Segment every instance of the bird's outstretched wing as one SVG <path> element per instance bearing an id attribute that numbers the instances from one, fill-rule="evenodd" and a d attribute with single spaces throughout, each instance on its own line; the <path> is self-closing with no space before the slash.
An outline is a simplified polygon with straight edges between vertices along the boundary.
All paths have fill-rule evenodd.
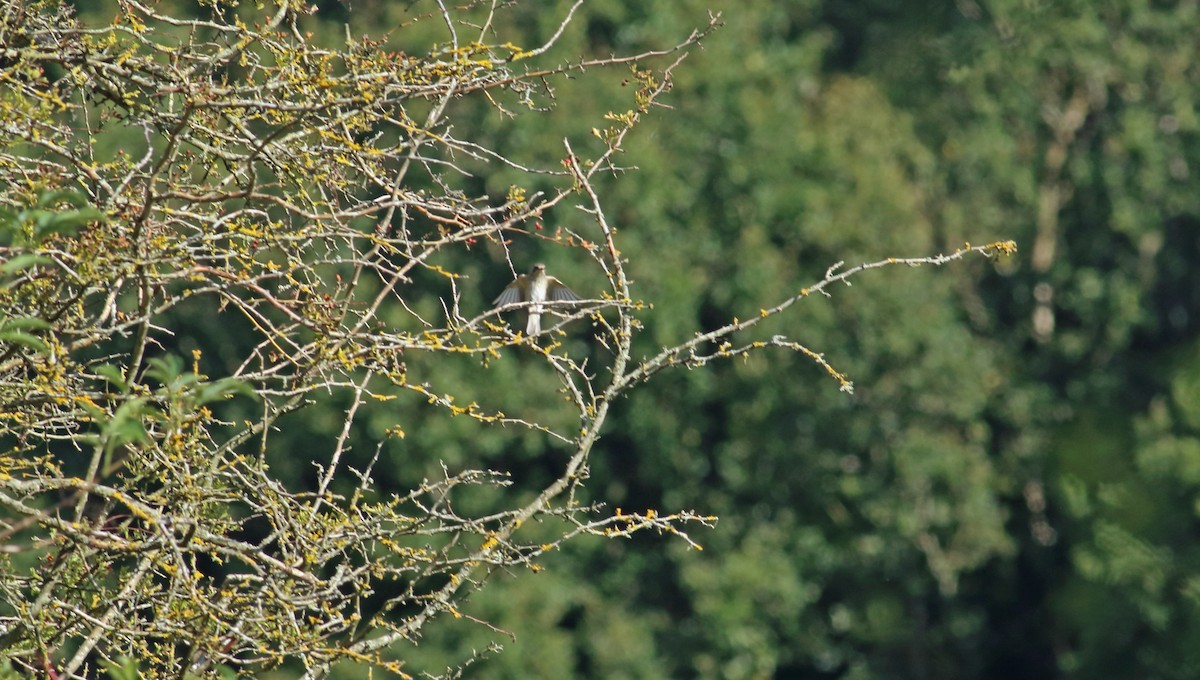
<path id="1" fill-rule="evenodd" d="M 501 307 L 510 304 L 517 303 L 522 301 L 522 287 L 524 276 L 523 274 L 507 286 L 493 302 L 493 307 Z"/>
<path id="2" fill-rule="evenodd" d="M 551 301 L 575 301 L 580 299 L 577 295 L 560 281 L 553 277 L 549 277 L 547 294 L 547 298 Z"/>

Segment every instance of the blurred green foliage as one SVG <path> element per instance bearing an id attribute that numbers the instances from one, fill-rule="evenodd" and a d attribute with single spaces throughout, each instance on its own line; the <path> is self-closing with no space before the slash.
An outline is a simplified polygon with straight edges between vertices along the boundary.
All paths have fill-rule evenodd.
<path id="1" fill-rule="evenodd" d="M 642 338 L 644 353 L 772 303 L 818 279 L 832 263 L 927 254 L 985 240 L 1014 238 L 1023 254 L 1010 262 L 870 274 L 778 321 L 855 380 L 858 392 L 848 398 L 802 355 L 771 354 L 705 371 L 670 373 L 624 402 L 591 463 L 590 500 L 630 509 L 695 509 L 722 517 L 700 554 L 664 537 L 574 542 L 539 574 L 494 574 L 467 612 L 500 631 L 464 619 L 439 621 L 406 657 L 411 669 L 443 670 L 446 658 L 482 653 L 468 677 L 721 678 L 1192 678 L 1200 675 L 1200 281 L 1200 198 L 1191 174 L 1200 163 L 1200 61 L 1196 2 L 965 0 L 954 3 L 748 0 L 730 3 L 599 0 L 585 4 L 557 51 L 592 56 L 655 47 L 681 38 L 719 8 L 725 25 L 677 70 L 670 111 L 657 111 L 636 133 L 622 162 L 637 169 L 602 185 L 631 263 L 636 295 L 655 306 Z M 399 487 L 430 472 L 400 466 L 422 450 L 431 466 L 495 465 L 526 481 L 554 475 L 557 451 L 532 434 L 519 447 L 470 421 L 424 418 L 419 402 L 375 406 L 355 435 L 364 453 L 390 423 L 384 409 L 405 408 L 408 437 L 388 450 L 376 478 Z M 596 111 L 630 109 L 634 90 L 617 72 L 584 73 L 556 90 L 553 109 L 514 119 L 486 106 L 453 113 L 458 130 L 518 162 L 561 158 L 563 137 L 580 147 L 600 143 L 577 132 L 605 124 Z M 408 364 L 415 380 L 431 369 L 450 392 L 556 413 L 556 383 L 518 355 L 493 362 L 490 384 L 472 384 L 470 366 Z M 347 20 L 353 30 L 399 25 L 431 3 L 359 2 L 351 8 L 322 2 L 311 27 L 335 40 Z M 539 45 L 557 28 L 571 2 L 523 3 L 497 19 Z M 510 277 L 498 252 L 464 265 L 481 310 Z M 345 406 L 330 400 L 328 420 L 312 412 L 282 428 L 301 451 L 332 434 Z M 592 281 L 554 253 L 517 243 L 519 263 L 539 258 L 583 295 Z M 477 178 L 487 193 L 503 197 L 516 176 L 501 172 Z M 274 465 L 299 479 L 315 473 L 297 454 Z M 586 220 L 564 210 L 544 217 L 546 230 Z M 586 354 L 590 334 L 579 330 L 570 351 Z M 396 42 L 446 39 L 397 30 Z"/>
<path id="2" fill-rule="evenodd" d="M 630 397 L 592 464 L 593 499 L 628 508 L 696 508 L 722 516 L 700 555 L 656 538 L 619 544 L 579 543 L 546 565 L 552 574 L 499 580 L 475 601 L 477 615 L 519 636 L 514 644 L 472 623 L 448 622 L 418 652 L 436 659 L 446 644 L 481 650 L 491 641 L 509 648 L 477 670 L 481 677 L 837 677 L 841 678 L 1194 677 L 1200 670 L 1200 564 L 1196 551 L 1200 446 L 1196 438 L 1197 311 L 1198 200 L 1190 174 L 1199 160 L 1195 3 L 864 3 L 750 1 L 722 6 L 724 27 L 679 69 L 670 105 L 641 128 L 625 160 L 638 171 L 604 188 L 625 235 L 638 293 L 655 306 L 643 339 L 645 351 L 759 308 L 816 279 L 834 262 L 919 254 L 1000 237 L 1017 239 L 1024 251 L 1012 264 L 890 272 L 865 278 L 781 321 L 857 381 L 858 395 L 844 398 L 802 357 L 771 355 L 709 371 L 672 374 Z M 589 4 L 567 35 L 583 54 L 642 47 L 655 36 L 683 36 L 706 15 L 704 2 L 656 4 L 610 0 Z M 625 106 L 621 84 L 584 75 L 547 115 L 513 122 L 484 110 L 475 121 L 504 152 L 544 158 L 600 97 L 615 111 Z M 533 36 L 566 10 L 561 1 L 532 11 Z M 1049 292 L 1053 329 L 1038 333 L 1038 285 Z"/>

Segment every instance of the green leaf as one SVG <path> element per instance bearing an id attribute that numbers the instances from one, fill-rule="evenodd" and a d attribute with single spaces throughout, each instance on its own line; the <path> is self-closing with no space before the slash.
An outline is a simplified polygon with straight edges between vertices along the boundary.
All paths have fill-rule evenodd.
<path id="1" fill-rule="evenodd" d="M 45 341 L 26 331 L 46 330 L 50 328 L 50 324 L 44 320 L 34 317 L 15 317 L 0 322 L 0 341 L 27 347 L 39 352 L 45 351 L 49 348 Z"/>
<path id="2" fill-rule="evenodd" d="M 12 258 L 0 266 L 0 275 L 10 275 L 25 269 L 42 264 L 48 264 L 54 261 L 47 257 L 30 253 L 26 253 Z"/>
<path id="3" fill-rule="evenodd" d="M 114 661 L 105 661 L 103 662 L 109 675 L 112 680 L 137 680 L 140 675 L 139 665 L 134 659 L 124 656 L 120 656 Z"/>
<path id="4" fill-rule="evenodd" d="M 39 352 L 48 351 L 48 345 L 42 340 L 36 336 L 20 331 L 14 330 L 12 331 L 0 331 L 0 342 L 4 342 L 24 346 Z"/>
<path id="5" fill-rule="evenodd" d="M 148 361 L 149 367 L 145 373 L 146 376 L 166 385 L 172 382 L 182 374 L 183 370 L 183 361 L 178 356 L 172 355 L 167 355 L 162 357 L 156 357 Z"/>
<path id="6" fill-rule="evenodd" d="M 14 330 L 46 330 L 51 328 L 51 324 L 44 320 L 36 317 L 14 317 L 0 322 L 0 332 Z"/>
<path id="7" fill-rule="evenodd" d="M 38 207 L 47 208 L 55 207 L 59 204 L 64 202 L 69 204 L 76 208 L 81 208 L 87 205 L 88 201 L 86 197 L 78 191 L 67 189 L 49 191 L 40 195 L 36 204 Z"/>
<path id="8" fill-rule="evenodd" d="M 95 373 L 106 380 L 123 393 L 127 393 L 131 387 L 125 379 L 123 370 L 111 364 L 105 364 L 95 368 Z"/>
<path id="9" fill-rule="evenodd" d="M 105 450 L 110 453 L 116 446 L 132 442 L 146 443 L 150 440 L 142 421 L 145 405 L 145 400 L 141 398 L 135 398 L 122 403 L 113 416 L 103 427 L 103 433 L 106 440 Z"/>
<path id="10" fill-rule="evenodd" d="M 225 378 L 215 382 L 203 384 L 196 392 L 196 404 L 200 405 L 222 399 L 240 393 L 253 398 L 257 398 L 257 394 L 246 382 L 233 378 Z"/>
<path id="11" fill-rule="evenodd" d="M 91 222 L 103 220 L 103 213 L 94 208 L 89 207 L 84 209 L 60 213 L 48 213 L 40 215 L 36 221 L 35 240 L 40 241 L 52 234 L 69 234 L 73 235 L 83 226 Z"/>
<path id="12" fill-rule="evenodd" d="M 80 400 L 78 403 L 79 407 L 85 411 L 94 423 L 99 423 L 105 421 L 107 418 L 107 413 L 102 409 L 85 401 Z"/>

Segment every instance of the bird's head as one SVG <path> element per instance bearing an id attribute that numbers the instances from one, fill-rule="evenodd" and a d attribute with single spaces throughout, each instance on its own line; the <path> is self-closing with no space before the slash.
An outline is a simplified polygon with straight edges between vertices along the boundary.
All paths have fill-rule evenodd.
<path id="1" fill-rule="evenodd" d="M 531 274 L 537 275 L 545 272 L 545 265 L 542 263 L 536 263 L 531 270 Z"/>

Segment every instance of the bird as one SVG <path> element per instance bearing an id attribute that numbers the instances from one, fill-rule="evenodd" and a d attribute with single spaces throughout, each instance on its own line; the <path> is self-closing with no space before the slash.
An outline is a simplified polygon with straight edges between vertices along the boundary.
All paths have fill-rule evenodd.
<path id="1" fill-rule="evenodd" d="M 544 264 L 540 263 L 534 265 L 529 273 L 519 276 L 503 290 L 493 302 L 494 308 L 521 302 L 538 303 L 548 301 L 554 302 L 579 300 L 579 297 L 558 279 L 547 275 Z M 541 315 L 545 308 L 539 304 L 534 304 L 529 307 L 526 336 L 535 336 L 541 332 Z"/>

